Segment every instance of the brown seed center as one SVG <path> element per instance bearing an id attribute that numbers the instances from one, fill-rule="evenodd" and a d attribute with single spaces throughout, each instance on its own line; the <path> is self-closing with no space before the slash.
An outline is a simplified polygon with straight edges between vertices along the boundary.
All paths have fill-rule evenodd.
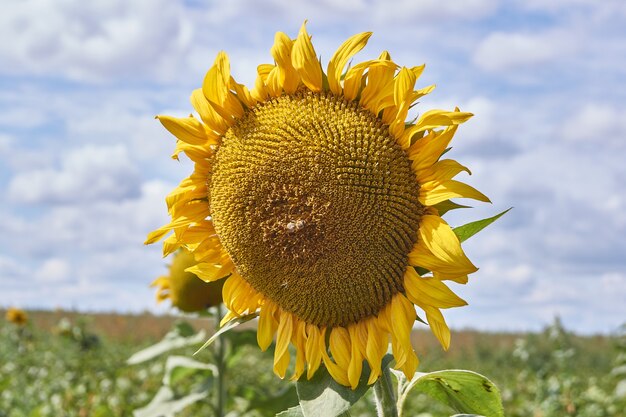
<path id="1" fill-rule="evenodd" d="M 301 91 L 292 96 L 283 96 L 259 105 L 245 115 L 226 133 L 216 155 L 209 181 L 211 213 L 217 233 L 240 273 L 255 289 L 304 321 L 321 326 L 345 326 L 377 313 L 403 288 L 402 280 L 408 254 L 415 242 L 423 207 L 418 200 L 419 188 L 406 155 L 379 119 L 366 110 L 327 93 L 319 94 Z"/>

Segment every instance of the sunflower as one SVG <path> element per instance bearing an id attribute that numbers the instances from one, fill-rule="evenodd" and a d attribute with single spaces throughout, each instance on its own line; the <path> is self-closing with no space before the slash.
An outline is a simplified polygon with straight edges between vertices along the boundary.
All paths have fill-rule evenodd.
<path id="1" fill-rule="evenodd" d="M 399 68 L 385 51 L 377 58 L 346 67 L 352 56 L 364 47 L 372 33 L 360 33 L 346 40 L 332 56 L 324 73 L 304 23 L 295 41 L 280 31 L 271 50 L 274 64 L 260 64 L 254 88 L 249 89 L 232 78 L 228 56 L 221 51 L 205 77 L 202 87 L 192 92 L 190 100 L 199 117 L 156 116 L 177 139 L 174 159 L 183 151 L 194 163 L 194 172 L 165 198 L 173 221 L 149 234 L 146 244 L 154 242 L 173 232 L 164 242 L 165 255 L 182 245 L 194 253 L 197 265 L 187 269 L 208 282 L 227 277 L 222 296 L 229 311 L 222 323 L 246 314 L 258 312 L 258 345 L 265 351 L 275 337 L 274 370 L 282 379 L 291 361 L 289 345 L 295 346 L 294 378 L 311 377 L 323 363 L 337 383 L 356 388 L 366 360 L 370 367 L 370 385 L 381 375 L 381 361 L 391 343 L 396 367 L 411 379 L 419 363 L 409 338 L 419 307 L 445 350 L 450 344 L 450 332 L 440 310 L 467 304 L 450 290 L 445 281 L 467 283 L 468 275 L 478 270 L 462 251 L 458 237 L 440 215 L 452 205 L 449 199 L 461 197 L 489 201 L 481 192 L 452 178 L 468 169 L 452 159 L 441 159 L 459 125 L 473 115 L 462 111 L 429 110 L 412 123 L 406 123 L 408 112 L 417 99 L 431 92 L 435 86 L 414 89 L 424 66 Z"/>
<path id="2" fill-rule="evenodd" d="M 195 312 L 204 310 L 209 307 L 216 306 L 222 302 L 222 288 L 225 280 L 219 280 L 212 282 L 204 282 L 191 272 L 185 272 L 186 269 L 196 264 L 193 254 L 183 248 L 177 252 L 169 269 L 169 275 L 161 276 L 156 279 L 151 285 L 157 287 L 157 301 L 160 302 L 168 298 L 170 299 L 173 306 L 184 312 Z"/>
<path id="3" fill-rule="evenodd" d="M 5 316 L 6 320 L 19 326 L 25 326 L 28 321 L 28 316 L 26 312 L 18 308 L 10 307 L 6 312 Z"/>

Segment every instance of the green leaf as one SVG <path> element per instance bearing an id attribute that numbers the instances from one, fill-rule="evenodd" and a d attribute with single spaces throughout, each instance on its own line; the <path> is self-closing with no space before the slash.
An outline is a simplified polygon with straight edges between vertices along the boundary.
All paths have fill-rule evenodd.
<path id="1" fill-rule="evenodd" d="M 177 324 L 177 326 L 171 331 L 167 333 L 161 341 L 132 355 L 126 362 L 130 365 L 138 364 L 154 358 L 166 352 L 176 349 L 201 343 L 206 338 L 206 334 L 203 330 L 194 335 L 193 332 L 189 335 L 189 331 L 184 325 L 181 329 L 181 325 Z"/>
<path id="2" fill-rule="evenodd" d="M 205 349 L 211 344 L 219 337 L 223 334 L 229 331 L 243 323 L 247 322 L 257 317 L 259 315 L 256 313 L 252 313 L 247 315 L 236 318 L 230 321 L 222 327 L 205 342 L 193 355 L 196 355 Z"/>
<path id="3" fill-rule="evenodd" d="M 215 376 L 219 372 L 216 366 L 212 364 L 206 364 L 192 359 L 185 356 L 169 356 L 166 362 L 163 383 L 164 385 L 173 386 L 181 379 L 198 372 L 206 373 L 208 371 Z"/>
<path id="4" fill-rule="evenodd" d="M 226 362 L 228 367 L 235 366 L 242 358 L 249 354 L 247 351 L 239 349 L 247 345 L 258 346 L 256 330 L 239 328 L 226 333 L 221 336 L 228 340 L 228 347 L 226 357 Z"/>
<path id="5" fill-rule="evenodd" d="M 454 228 L 453 230 L 461 242 L 466 240 L 482 230 L 489 225 L 498 219 L 513 208 L 512 207 L 492 217 L 468 223 L 464 225 Z"/>
<path id="6" fill-rule="evenodd" d="M 195 334 L 196 333 L 194 328 L 193 327 L 189 322 L 185 321 L 178 321 L 174 324 L 174 328 L 173 331 L 177 333 L 179 335 L 183 337 L 189 337 Z"/>
<path id="7" fill-rule="evenodd" d="M 444 370 L 428 373 L 417 373 L 409 384 L 403 384 L 401 396 L 405 397 L 411 389 L 416 389 L 449 406 L 459 413 L 465 413 L 481 415 L 489 417 L 503 417 L 504 413 L 499 390 L 489 379 L 475 372 L 463 370 Z"/>
<path id="8" fill-rule="evenodd" d="M 445 200 L 433 206 L 438 212 L 440 217 L 441 216 L 442 216 L 449 211 L 452 210 L 463 208 L 472 208 L 469 206 L 467 206 L 456 203 L 450 200 Z"/>
<path id="9" fill-rule="evenodd" d="M 335 417 L 346 411 L 364 395 L 370 387 L 367 384 L 370 372 L 366 362 L 364 362 L 362 374 L 358 385 L 355 390 L 337 383 L 330 375 L 325 367 L 321 366 L 311 380 L 302 379 L 296 382 L 296 386 L 303 417 Z M 388 354 L 383 359 L 382 367 L 387 367 L 394 358 Z"/>
<path id="10" fill-rule="evenodd" d="M 257 343 L 257 339 L 256 330 L 250 329 L 244 329 L 240 330 L 236 330 L 226 333 L 223 337 L 227 338 L 233 347 L 236 348 L 247 345 L 251 345 L 256 346 L 258 342 Z"/>
<path id="11" fill-rule="evenodd" d="M 277 414 L 276 413 L 276 417 L 304 417 L 304 415 L 300 406 L 296 406 L 288 409 Z"/>
<path id="12" fill-rule="evenodd" d="M 259 414 L 272 416 L 278 413 L 282 410 L 289 411 L 288 407 L 295 408 L 300 408 L 298 405 L 298 399 L 295 384 L 290 383 L 284 386 L 277 394 L 265 396 L 261 395 L 256 395 L 250 402 L 247 407 L 247 411 L 255 410 Z"/>
<path id="13" fill-rule="evenodd" d="M 181 398 L 175 398 L 173 391 L 168 387 L 162 386 L 149 404 L 143 408 L 137 409 L 133 412 L 134 417 L 175 417 L 175 414 L 190 405 L 204 398 L 208 395 L 208 391 L 200 392 L 195 392 Z"/>

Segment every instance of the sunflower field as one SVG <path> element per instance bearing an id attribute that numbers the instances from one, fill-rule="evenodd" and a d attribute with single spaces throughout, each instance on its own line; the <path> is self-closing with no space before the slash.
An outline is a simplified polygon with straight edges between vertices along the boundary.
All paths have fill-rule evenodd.
<path id="1" fill-rule="evenodd" d="M 192 355 L 205 341 L 213 326 L 211 317 L 174 322 L 169 317 L 104 315 L 84 315 L 60 312 L 33 312 L 28 323 L 20 326 L 4 320 L 0 325 L 0 417 L 165 416 L 215 416 L 215 403 L 214 350 L 209 348 L 195 356 Z M 420 366 L 421 371 L 444 369 L 470 369 L 490 377 L 499 389 L 506 417 L 542 416 L 620 417 L 626 407 L 626 334 L 582 337 L 566 331 L 557 320 L 542 332 L 529 334 L 501 334 L 466 331 L 453 332 L 454 344 L 448 353 L 437 350 L 435 340 L 423 330 L 414 332 L 411 339 L 418 353 L 428 352 Z M 225 380 L 227 416 L 274 416 L 298 404 L 296 386 L 277 379 L 272 372 L 272 358 L 258 351 L 254 330 L 244 324 L 224 336 L 227 372 Z M 402 416 L 441 417 L 455 414 L 454 408 L 432 399 L 425 391 L 416 390 L 406 399 Z M 376 416 L 373 393 L 369 392 L 349 406 L 350 416 Z M 137 329 L 131 336 L 127 332 L 128 327 Z M 166 336 L 159 341 L 157 335 L 166 332 Z M 399 388 L 397 379 L 392 386 Z"/>

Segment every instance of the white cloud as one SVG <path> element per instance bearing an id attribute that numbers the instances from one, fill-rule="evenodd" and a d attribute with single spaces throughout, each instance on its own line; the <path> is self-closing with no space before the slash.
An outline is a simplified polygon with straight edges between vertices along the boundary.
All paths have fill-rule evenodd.
<path id="1" fill-rule="evenodd" d="M 554 14 L 573 13 L 577 13 L 584 12 L 588 18 L 590 13 L 596 15 L 605 15 L 610 14 L 614 16 L 622 15 L 626 17 L 626 4 L 621 0 L 605 0 L 601 1 L 593 0 L 553 0 L 549 1 L 539 0 L 517 0 L 515 3 L 516 7 L 526 11 L 536 11 Z"/>
<path id="2" fill-rule="evenodd" d="M 96 146 L 88 145 L 81 148 L 71 150 L 62 156 L 60 168 L 29 170 L 19 173 L 10 181 L 8 189 L 8 196 L 13 201 L 21 203 L 62 203 L 110 200 L 119 200 L 137 195 L 139 191 L 138 177 L 138 171 L 131 161 L 126 148 L 122 145 L 108 146 Z"/>
<path id="3" fill-rule="evenodd" d="M 59 258 L 49 258 L 44 261 L 34 274 L 34 278 L 41 283 L 50 283 L 52 284 L 66 281 L 71 278 L 71 266 L 67 260 Z"/>
<path id="4" fill-rule="evenodd" d="M 472 0 L 461 2 L 450 0 L 445 1 L 437 0 L 426 0 L 418 1 L 408 0 L 396 1 L 391 8 L 388 1 L 376 1 L 374 16 L 388 24 L 396 24 L 400 21 L 404 22 L 417 20 L 422 24 L 428 24 L 429 20 L 432 24 L 438 20 L 449 19 L 472 20 L 486 17 L 494 13 L 497 6 L 497 0 Z"/>
<path id="5" fill-rule="evenodd" d="M 605 103 L 586 103 L 565 122 L 562 128 L 562 137 L 567 141 L 590 144 L 593 143 L 600 143 L 604 146 L 608 145 L 615 148 L 626 148 L 626 109 L 619 108 Z"/>
<path id="6" fill-rule="evenodd" d="M 19 255 L 19 261 L 11 258 L 0 256 L 0 272 L 4 289 L 0 293 L 0 306 L 17 303 L 26 306 L 54 308 L 59 303 L 64 306 L 86 309 L 118 309 L 133 311 L 155 306 L 153 290 L 148 288 L 149 283 L 163 271 L 164 266 L 159 245 L 144 246 L 143 242 L 148 232 L 168 222 L 164 198 L 173 186 L 156 180 L 142 185 L 140 197 L 124 201 L 106 202 L 90 205 L 72 205 L 56 207 L 27 220 L 14 214 L 3 212 L 0 216 L 0 233 L 7 236 L 28 236 L 28 239 L 13 239 L 10 251 Z"/>
<path id="7" fill-rule="evenodd" d="M 76 79 L 103 79 L 112 75 L 142 78 L 147 74 L 158 78 L 170 75 L 190 45 L 193 27 L 185 21 L 181 4 L 168 1 L 99 1 L 83 2 L 76 0 L 61 2 L 50 0 L 26 0 L 4 5 L 0 20 L 0 61 L 10 65 L 3 65 L 1 71 L 14 74 L 27 73 L 42 75 L 61 75 Z"/>
<path id="8" fill-rule="evenodd" d="M 13 136 L 1 133 L 0 134 L 0 155 L 8 155 L 15 143 L 15 139 Z"/>
<path id="9" fill-rule="evenodd" d="M 473 58 L 475 65 L 484 70 L 498 72 L 516 69 L 529 69 L 547 63 L 557 61 L 576 52 L 577 45 L 575 32 L 550 31 L 543 33 L 499 32 L 494 32 L 488 35 L 477 47 Z"/>
<path id="10" fill-rule="evenodd" d="M 619 16 L 616 2 L 535 2 L 531 13 L 520 1 L 514 5 L 493 0 L 400 2 L 389 8 L 388 2 L 368 0 L 305 2 L 281 0 L 195 3 L 171 2 L 55 2 L 44 0 L 11 3 L 0 16 L 0 61 L 10 63 L 0 69 L 0 124 L 0 150 L 8 191 L 0 196 L 0 234 L 12 238 L 1 244 L 0 273 L 3 285 L 0 304 L 17 302 L 29 306 L 140 310 L 154 307 L 154 293 L 146 285 L 165 269 L 158 245 L 142 246 L 146 233 L 168 221 L 164 200 L 174 183 L 190 173 L 188 165 L 169 161 L 174 140 L 152 117 L 158 113 L 183 115 L 192 110 L 187 100 L 192 85 L 197 87 L 219 48 L 230 53 L 233 70 L 239 81 L 253 82 L 256 64 L 271 61 L 269 50 L 276 30 L 295 36 L 302 20 L 308 16 L 315 46 L 325 62 L 346 36 L 364 30 L 375 30 L 369 46 L 356 59 L 371 58 L 387 47 L 400 64 L 429 63 L 421 83 L 438 82 L 440 88 L 414 111 L 458 106 L 477 115 L 459 130 L 450 155 L 469 167 L 475 175 L 461 178 L 492 197 L 495 203 L 447 215 L 453 226 L 487 216 L 512 205 L 516 208 L 465 246 L 470 258 L 481 268 L 467 286 L 453 286 L 471 305 L 445 315 L 452 326 L 470 325 L 494 329 L 540 328 L 557 313 L 583 331 L 611 330 L 623 315 L 626 218 L 626 172 L 621 155 L 625 134 L 622 90 L 616 87 L 623 77 L 623 33 L 608 10 Z M 92 84 L 94 80 L 107 80 L 106 87 Z M 534 81 L 529 89 L 523 84 L 527 77 Z"/>

